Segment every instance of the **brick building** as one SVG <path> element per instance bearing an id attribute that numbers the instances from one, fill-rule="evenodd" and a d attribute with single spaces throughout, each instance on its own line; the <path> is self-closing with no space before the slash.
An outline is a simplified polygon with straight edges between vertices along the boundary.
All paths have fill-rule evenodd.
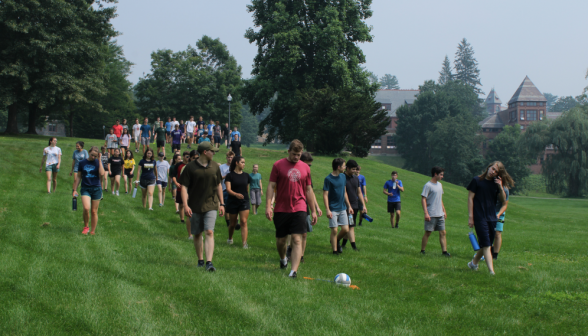
<path id="1" fill-rule="evenodd" d="M 377 92 L 375 100 L 381 104 L 383 109 L 387 111 L 390 118 L 390 123 L 386 129 L 387 133 L 377 140 L 371 145 L 370 155 L 387 155 L 394 156 L 398 154 L 394 137 L 396 129 L 396 120 L 397 122 L 396 110 L 401 106 L 406 104 L 411 105 L 419 94 L 419 90 L 394 90 L 382 89 Z"/>

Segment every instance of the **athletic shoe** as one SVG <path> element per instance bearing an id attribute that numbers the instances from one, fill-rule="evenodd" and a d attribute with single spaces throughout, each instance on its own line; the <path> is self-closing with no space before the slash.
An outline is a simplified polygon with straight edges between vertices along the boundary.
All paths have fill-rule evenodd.
<path id="1" fill-rule="evenodd" d="M 89 227 L 84 227 L 83 231 L 82 232 L 83 235 L 87 235 L 90 229 Z"/>
<path id="2" fill-rule="evenodd" d="M 478 271 L 478 265 L 474 265 L 473 261 L 471 261 L 468 263 L 468 267 L 473 270 L 476 271 Z"/>
<path id="3" fill-rule="evenodd" d="M 496 274 L 493 272 L 488 273 L 493 276 Z"/>
<path id="4" fill-rule="evenodd" d="M 179 210 L 176 210 L 176 214 L 179 214 Z"/>
<path id="5" fill-rule="evenodd" d="M 206 265 L 206 269 L 205 270 L 209 272 L 213 272 L 217 270 L 216 269 L 213 265 L 212 262 L 208 262 Z"/>
<path id="6" fill-rule="evenodd" d="M 426 251 L 424 251 L 419 252 L 423 255 L 427 254 L 424 252 Z"/>
<path id="7" fill-rule="evenodd" d="M 334 255 L 337 255 L 337 257 L 340 253 L 337 251 L 332 251 L 333 256 Z"/>
<path id="8" fill-rule="evenodd" d="M 291 278 L 297 278 L 297 272 L 293 272 L 293 273 L 288 276 Z"/>
<path id="9" fill-rule="evenodd" d="M 249 247 L 247 243 L 246 242 L 243 246 L 243 249 L 249 249 Z"/>
<path id="10" fill-rule="evenodd" d="M 292 251 L 291 246 L 288 246 L 287 248 L 286 255 L 286 259 L 288 259 L 288 261 L 291 257 L 291 253 Z"/>
<path id="11" fill-rule="evenodd" d="M 128 191 L 125 191 L 125 194 L 128 194 Z"/>
<path id="12" fill-rule="evenodd" d="M 197 264 L 197 267 L 204 267 L 204 260 L 199 260 Z"/>
<path id="13" fill-rule="evenodd" d="M 227 242 L 230 246 L 231 245 L 233 244 L 233 239 L 228 239 Z"/>
<path id="14" fill-rule="evenodd" d="M 339 244 L 337 252 L 340 254 L 344 253 L 343 252 L 342 248 Z"/>
<path id="15" fill-rule="evenodd" d="M 103 198 L 102 196 L 100 200 L 103 200 Z"/>
<path id="16" fill-rule="evenodd" d="M 163 204 L 161 203 L 158 205 L 161 207 L 163 207 Z"/>
<path id="17" fill-rule="evenodd" d="M 112 194 L 115 195 L 115 191 L 112 191 Z"/>
<path id="18" fill-rule="evenodd" d="M 358 252 L 361 251 L 357 248 L 353 248 L 354 251 Z"/>
<path id="19" fill-rule="evenodd" d="M 150 211 L 153 211 L 153 208 L 149 208 Z"/>
<path id="20" fill-rule="evenodd" d="M 280 269 L 284 269 L 287 268 L 288 264 L 288 262 L 287 262 L 284 264 L 283 265 L 280 259 Z"/>
<path id="21" fill-rule="evenodd" d="M 48 194 L 51 194 L 51 192 L 48 192 Z"/>
<path id="22" fill-rule="evenodd" d="M 451 257 L 450 253 L 446 251 L 441 254 L 446 257 Z"/>
<path id="23" fill-rule="evenodd" d="M 396 223 L 395 228 L 398 228 L 398 224 L 397 225 Z"/>

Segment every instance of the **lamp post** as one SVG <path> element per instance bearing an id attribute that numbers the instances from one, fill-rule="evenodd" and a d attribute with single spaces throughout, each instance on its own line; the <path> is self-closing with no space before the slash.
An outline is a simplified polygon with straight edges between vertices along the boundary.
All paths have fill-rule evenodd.
<path id="1" fill-rule="evenodd" d="M 232 99 L 232 98 L 229 92 L 229 94 L 227 98 L 227 100 L 229 104 L 229 115 L 228 122 L 229 126 L 227 131 L 230 135 L 231 131 L 230 113 L 230 106 Z M 230 143 L 232 137 L 229 137 L 228 144 Z"/>
<path id="2" fill-rule="evenodd" d="M 105 139 L 105 125 L 103 125 L 103 135 Z"/>

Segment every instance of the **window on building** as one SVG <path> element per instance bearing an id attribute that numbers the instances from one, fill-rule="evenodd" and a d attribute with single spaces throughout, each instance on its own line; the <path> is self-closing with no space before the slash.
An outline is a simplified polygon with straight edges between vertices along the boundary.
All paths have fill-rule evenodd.
<path id="1" fill-rule="evenodd" d="M 543 106 L 543 102 L 539 102 L 539 106 Z"/>
<path id="2" fill-rule="evenodd" d="M 544 115 L 544 111 L 541 110 L 539 114 L 540 118 L 540 120 L 543 120 Z"/>
<path id="3" fill-rule="evenodd" d="M 388 149 L 392 149 L 396 148 L 395 137 L 393 136 L 387 136 L 387 147 Z"/>
<path id="4" fill-rule="evenodd" d="M 381 149 L 381 139 L 379 139 L 375 141 L 374 144 L 372 144 L 371 148 L 376 149 Z"/>
<path id="5" fill-rule="evenodd" d="M 51 132 L 56 132 L 56 125 L 54 124 L 48 124 L 48 131 Z"/>
<path id="6" fill-rule="evenodd" d="M 537 102 L 527 102 L 527 106 L 537 106 Z"/>
<path id="7" fill-rule="evenodd" d="M 536 121 L 537 119 L 537 111 L 535 110 L 528 110 L 527 113 L 527 120 L 530 121 Z"/>
<path id="8" fill-rule="evenodd" d="M 520 112 L 520 120 L 525 120 L 525 112 L 526 111 L 522 110 Z"/>
<path id="9" fill-rule="evenodd" d="M 512 121 L 516 121 L 516 111 L 511 111 L 510 114 L 510 120 Z"/>
<path id="10" fill-rule="evenodd" d="M 524 102 L 519 102 L 519 106 L 524 106 Z"/>

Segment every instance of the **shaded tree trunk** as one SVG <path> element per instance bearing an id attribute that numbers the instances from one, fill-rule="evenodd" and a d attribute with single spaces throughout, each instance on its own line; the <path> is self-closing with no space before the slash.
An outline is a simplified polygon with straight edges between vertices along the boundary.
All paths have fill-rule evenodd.
<path id="1" fill-rule="evenodd" d="M 37 118 L 38 114 L 38 108 L 36 104 L 30 104 L 29 107 L 28 129 L 29 130 L 25 133 L 27 134 L 37 134 L 36 127 Z"/>
<path id="2" fill-rule="evenodd" d="M 8 106 L 8 116 L 6 128 L 5 133 L 8 134 L 15 135 L 19 134 L 18 124 L 17 119 L 18 111 L 19 109 L 17 104 L 13 102 L 13 104 Z"/>

